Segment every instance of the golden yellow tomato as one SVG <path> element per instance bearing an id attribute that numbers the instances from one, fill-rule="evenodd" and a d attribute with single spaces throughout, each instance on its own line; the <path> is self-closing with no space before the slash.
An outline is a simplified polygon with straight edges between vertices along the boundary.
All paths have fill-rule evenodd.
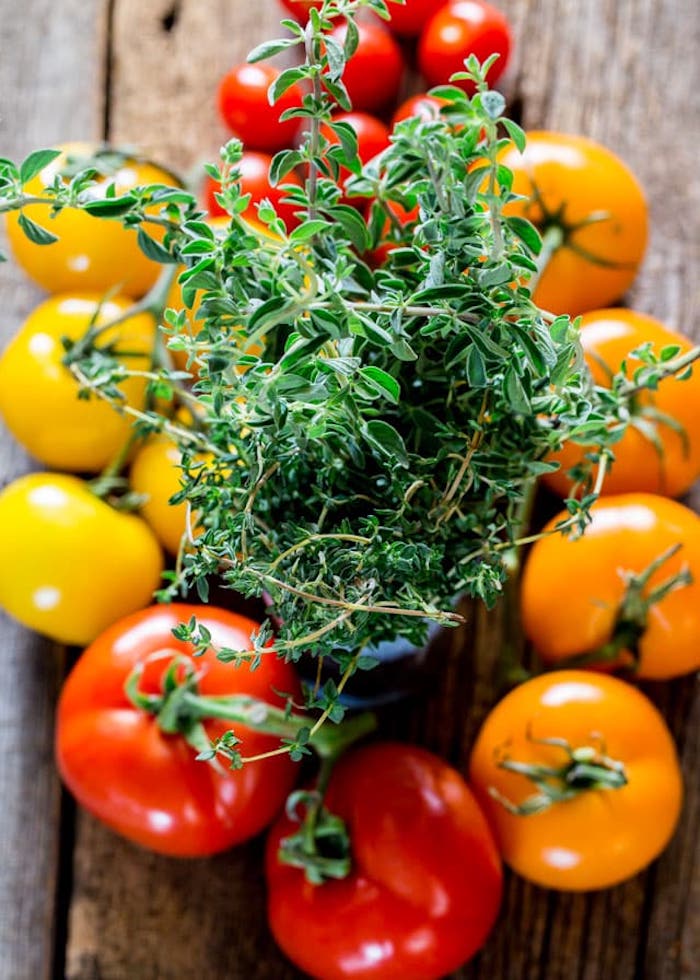
<path id="1" fill-rule="evenodd" d="M 61 474 L 35 473 L 17 479 L 0 493 L 0 568 L 0 606 L 26 626 L 65 644 L 87 645 L 114 621 L 149 604 L 159 583 L 163 565 L 162 552 L 150 528 L 140 517 L 118 512 L 91 493 L 87 485 L 76 477 Z"/>
<path id="2" fill-rule="evenodd" d="M 166 549 L 173 554 L 177 553 L 186 529 L 187 506 L 184 502 L 176 505 L 169 504 L 169 499 L 181 489 L 181 451 L 166 434 L 153 438 L 140 448 L 134 458 L 130 473 L 130 485 L 132 490 L 146 498 L 140 509 L 142 515 Z"/>
<path id="3" fill-rule="evenodd" d="M 27 238 L 18 223 L 18 212 L 9 214 L 7 221 L 8 239 L 17 262 L 29 276 L 50 293 L 84 290 L 103 293 L 115 287 L 128 296 L 141 297 L 153 285 L 162 267 L 144 255 L 137 243 L 137 230 L 124 228 L 118 219 L 108 220 L 91 216 L 85 212 L 69 207 L 51 219 L 49 204 L 31 204 L 22 209 L 25 215 L 57 236 L 60 240 L 50 245 L 37 245 Z M 180 186 L 173 175 L 149 163 L 126 158 L 112 176 L 104 177 L 91 191 L 92 196 L 105 195 L 108 187 L 114 183 L 117 196 L 136 186 L 158 183 L 173 186 Z M 98 147 L 83 143 L 68 143 L 57 147 L 63 153 L 24 186 L 25 194 L 41 197 L 44 188 L 52 183 L 65 167 L 68 158 L 90 158 Z M 159 237 L 154 229 L 148 225 L 148 235 Z"/>
<path id="4" fill-rule="evenodd" d="M 29 453 L 49 466 L 74 472 L 95 472 L 103 468 L 121 448 L 129 434 L 132 419 L 116 411 L 109 403 L 94 395 L 88 400 L 78 399 L 79 383 L 62 361 L 65 352 L 61 342 L 62 336 L 75 340 L 84 334 L 97 310 L 96 325 L 108 323 L 129 309 L 131 300 L 119 296 L 100 305 L 98 294 L 83 294 L 55 296 L 35 308 L 0 358 L 0 412 L 8 428 Z M 139 356 L 123 359 L 134 370 L 148 370 L 156 326 L 150 314 L 139 314 L 106 331 L 99 338 L 99 345 L 114 341 L 117 351 L 137 352 Z M 128 405 L 143 407 L 146 383 L 144 378 L 128 378 L 120 386 Z"/>

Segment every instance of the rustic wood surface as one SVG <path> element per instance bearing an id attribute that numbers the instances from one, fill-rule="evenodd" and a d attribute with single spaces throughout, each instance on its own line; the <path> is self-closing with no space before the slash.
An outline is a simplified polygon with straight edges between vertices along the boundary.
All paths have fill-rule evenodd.
<path id="1" fill-rule="evenodd" d="M 0 972 L 1 980 L 151 980 L 289 978 L 300 976 L 276 951 L 265 926 L 260 841 L 212 860 L 179 862 L 140 852 L 61 800 L 51 760 L 52 709 L 65 664 L 61 652 L 2 619 L 4 683 L 0 692 Z M 610 145 L 632 166 L 647 190 L 651 205 L 652 239 L 648 256 L 629 303 L 699 338 L 697 272 L 700 256 L 696 146 L 699 117 L 700 6 L 693 0 L 512 0 L 500 4 L 511 16 L 517 47 L 502 86 L 524 126 L 580 132 Z M 274 34 L 280 13 L 274 0 L 34 0 L 30 26 L 24 6 L 1 0 L 0 13 L 0 154 L 14 156 L 56 140 L 99 136 L 143 146 L 162 161 L 185 168 L 214 155 L 225 135 L 213 107 L 218 77 L 258 41 Z M 700 803 L 700 699 L 695 679 L 647 688 L 669 720 L 682 754 L 688 794 L 681 826 L 664 856 L 646 873 L 613 890 L 590 896 L 555 895 L 510 877 L 500 923 L 481 956 L 456 975 L 464 980 L 675 980 L 700 976 L 700 885 L 697 831 Z M 474 611 L 468 649 L 452 649 L 428 697 L 385 715 L 385 730 L 412 738 L 464 765 L 476 730 L 499 685 L 498 655 L 506 629 L 501 612 Z M 39 297 L 14 267 L 0 269 L 3 336 L 9 336 Z M 31 465 L 5 433 L 0 444 L 0 475 L 4 483 Z"/>

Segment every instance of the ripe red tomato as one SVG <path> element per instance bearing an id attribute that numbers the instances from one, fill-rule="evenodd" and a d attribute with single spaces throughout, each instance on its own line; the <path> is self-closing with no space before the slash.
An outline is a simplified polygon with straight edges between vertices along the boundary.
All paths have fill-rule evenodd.
<path id="1" fill-rule="evenodd" d="M 585 137 L 546 131 L 528 132 L 524 155 L 512 143 L 500 155 L 498 160 L 513 172 L 513 193 L 523 198 L 506 205 L 506 214 L 527 217 L 545 235 L 559 230 L 563 237 L 562 243 L 554 249 L 534 292 L 534 300 L 546 310 L 574 315 L 607 306 L 618 299 L 632 283 L 645 251 L 647 239 L 647 207 L 642 189 L 629 168 L 607 148 Z"/>
<path id="2" fill-rule="evenodd" d="M 405 4 L 401 6 L 392 3 L 388 4 L 391 17 L 389 24 L 390 30 L 400 36 L 417 37 L 434 14 L 449 1 L 447 0 L 406 0 Z"/>
<path id="3" fill-rule="evenodd" d="M 268 100 L 268 88 L 279 74 L 278 70 L 268 65 L 244 63 L 233 67 L 221 80 L 218 93 L 218 103 L 221 118 L 243 142 L 248 149 L 264 151 L 272 153 L 292 145 L 298 126 L 298 120 L 292 119 L 281 123 L 279 117 L 285 110 L 297 107 L 301 104 L 303 93 L 301 87 L 295 83 L 272 107 Z"/>
<path id="4" fill-rule="evenodd" d="M 644 869 L 666 846 L 677 824 L 683 794 L 682 777 L 672 737 L 658 711 L 638 690 L 616 678 L 582 671 L 560 671 L 533 678 L 510 692 L 489 714 L 475 742 L 470 761 L 470 778 L 497 837 L 504 860 L 517 873 L 541 886 L 569 891 L 595 890 L 616 884 Z M 536 781 L 514 769 L 519 764 L 555 772 L 539 788 Z M 506 805 L 521 806 L 529 799 L 529 813 L 513 813 Z M 546 806 L 547 791 L 566 794 Z"/>
<path id="5" fill-rule="evenodd" d="M 700 670 L 700 517 L 681 503 L 650 494 L 626 494 L 598 500 L 591 510 L 591 522 L 582 536 L 573 539 L 558 533 L 541 538 L 532 547 L 523 572 L 521 596 L 523 629 L 546 664 L 560 664 L 568 658 L 607 650 L 610 664 L 635 664 L 638 677 L 664 679 Z M 651 605 L 643 601 L 684 567 L 689 570 L 694 582 L 669 592 Z M 666 552 L 680 544 L 680 550 L 661 564 L 646 581 L 634 589 L 627 584 L 630 575 L 639 576 Z M 546 526 L 548 531 L 567 516 L 562 512 Z"/>
<path id="6" fill-rule="evenodd" d="M 686 380 L 664 379 L 655 392 L 645 391 L 636 395 L 632 407 L 632 421 L 623 438 L 614 445 L 615 461 L 603 484 L 604 495 L 641 491 L 677 497 L 685 493 L 700 474 L 700 372 L 696 371 Z M 580 336 L 589 369 L 597 385 L 609 387 L 611 376 L 621 369 L 622 362 L 626 361 L 628 377 L 641 366 L 641 362 L 628 356 L 631 351 L 649 342 L 657 357 L 665 346 L 678 346 L 683 354 L 692 348 L 691 341 L 648 316 L 628 309 L 614 308 L 590 312 L 582 316 Z M 587 448 L 571 441 L 550 458 L 561 463 L 561 469 L 543 477 L 545 483 L 564 497 L 573 486 L 566 472 L 582 460 Z"/>
<path id="7" fill-rule="evenodd" d="M 502 74 L 507 64 L 512 43 L 509 23 L 501 12 L 483 0 L 453 0 L 448 5 L 442 6 L 426 25 L 419 42 L 418 61 L 420 70 L 430 86 L 445 84 L 455 72 L 463 71 L 465 58 L 474 54 L 482 62 L 492 54 L 496 53 L 500 56 L 488 72 L 488 81 L 492 86 Z M 460 81 L 455 83 L 471 94 L 474 90 L 473 83 Z"/>
<path id="8" fill-rule="evenodd" d="M 447 104 L 447 100 L 438 98 L 425 93 L 420 93 L 407 98 L 396 110 L 392 118 L 392 127 L 401 121 L 408 118 L 417 117 L 424 121 L 431 121 L 439 117 L 441 106 Z"/>
<path id="9" fill-rule="evenodd" d="M 324 0 L 280 0 L 281 4 L 294 15 L 296 19 L 304 23 L 308 20 L 309 12 L 312 8 L 320 9 Z"/>
<path id="10" fill-rule="evenodd" d="M 284 815 L 272 828 L 267 845 L 268 919 L 275 939 L 292 961 L 311 976 L 325 980 L 366 977 L 375 980 L 405 980 L 409 977 L 425 980 L 443 977 L 469 959 L 483 944 L 496 918 L 501 898 L 502 878 L 499 858 L 486 822 L 462 776 L 439 758 L 422 749 L 397 743 L 378 743 L 357 750 L 342 759 L 332 775 L 324 805 L 347 823 L 352 849 L 353 865 L 348 877 L 312 886 L 300 869 L 281 862 L 278 855 L 281 840 L 295 831 L 295 825 Z"/>
<path id="11" fill-rule="evenodd" d="M 358 147 L 358 155 L 362 163 L 367 163 L 390 145 L 388 127 L 376 117 L 364 112 L 352 112 L 350 113 L 340 113 L 334 116 L 334 121 L 344 122 L 350 125 L 357 135 Z M 321 133 L 332 145 L 341 143 L 339 138 L 327 123 L 321 127 Z M 344 202 L 358 207 L 363 206 L 366 202 L 365 198 L 351 197 L 344 197 Z M 341 168 L 339 177 L 341 184 L 352 175 L 347 168 Z"/>
<path id="12" fill-rule="evenodd" d="M 404 68 L 404 63 L 400 48 L 394 38 L 378 22 L 357 22 L 359 37 L 359 47 L 347 63 L 342 78 L 355 111 L 379 112 L 388 105 L 395 103 L 400 89 Z M 340 45 L 344 45 L 347 29 L 346 24 L 339 24 L 330 34 Z"/>
<path id="13" fill-rule="evenodd" d="M 251 195 L 250 205 L 243 213 L 243 218 L 257 220 L 257 203 L 268 198 L 289 231 L 300 223 L 294 212 L 299 209 L 295 205 L 281 203 L 287 194 L 279 187 L 271 185 L 269 179 L 269 169 L 273 158 L 268 154 L 246 150 L 242 155 L 239 165 L 241 176 L 241 193 Z M 220 189 L 220 185 L 210 177 L 207 177 L 204 190 L 206 206 L 211 216 L 226 216 L 226 213 L 216 200 L 215 195 Z M 284 177 L 282 183 L 301 186 L 301 180 L 292 172 Z"/>
<path id="14" fill-rule="evenodd" d="M 154 714 L 133 705 L 123 688 L 134 667 L 143 669 L 138 689 L 154 696 L 161 695 L 163 674 L 177 657 L 196 671 L 198 693 L 216 697 L 243 694 L 279 706 L 284 702 L 274 691 L 297 694 L 299 686 L 291 666 L 269 653 L 256 670 L 220 662 L 211 648 L 195 659 L 191 645 L 174 638 L 171 630 L 194 615 L 202 626 L 210 629 L 215 646 L 243 650 L 251 648 L 250 635 L 258 625 L 243 616 L 213 607 L 178 605 L 150 607 L 113 625 L 85 651 L 66 681 L 58 705 L 56 753 L 60 775 L 80 803 L 112 829 L 143 846 L 171 856 L 207 855 L 226 849 L 258 833 L 273 818 L 293 784 L 297 767 L 286 754 L 246 764 L 238 771 L 196 760 L 197 753 L 180 732 L 163 732 Z M 213 719 L 202 722 L 208 739 L 216 739 L 232 728 L 242 741 L 244 755 L 256 755 L 279 746 L 279 740 L 241 725 Z"/>

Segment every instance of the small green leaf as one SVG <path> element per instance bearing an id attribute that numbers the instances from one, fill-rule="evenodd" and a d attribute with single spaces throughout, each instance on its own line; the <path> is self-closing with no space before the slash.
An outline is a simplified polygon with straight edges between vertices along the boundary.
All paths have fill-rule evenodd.
<path id="1" fill-rule="evenodd" d="M 379 367 L 371 365 L 360 368 L 360 375 L 390 401 L 394 404 L 398 404 L 400 393 L 400 387 L 395 378 Z"/>
<path id="2" fill-rule="evenodd" d="M 246 60 L 250 63 L 255 63 L 273 57 L 278 54 L 299 43 L 298 38 L 282 38 L 263 42 L 254 48 L 248 55 Z"/>
<path id="3" fill-rule="evenodd" d="M 309 240 L 322 232 L 327 231 L 332 227 L 328 221 L 321 219 L 316 219 L 312 220 L 308 220 L 297 226 L 291 233 L 289 237 L 291 242 L 296 243 L 301 243 Z"/>
<path id="4" fill-rule="evenodd" d="M 542 247 L 542 240 L 539 232 L 529 221 L 521 217 L 515 216 L 506 218 L 506 223 L 511 230 L 526 246 L 533 255 L 539 255 Z"/>
<path id="5" fill-rule="evenodd" d="M 18 218 L 19 225 L 26 236 L 29 240 L 38 245 L 49 245 L 58 240 L 58 237 L 29 218 L 21 211 Z"/>
<path id="6" fill-rule="evenodd" d="M 398 465 L 404 467 L 408 465 L 408 454 L 403 440 L 395 428 L 382 420 L 374 419 L 367 422 L 364 428 L 364 433 L 366 441 L 383 455 L 389 457 Z"/>
<path id="7" fill-rule="evenodd" d="M 274 105 L 280 97 L 292 87 L 297 82 L 306 77 L 306 72 L 299 68 L 293 67 L 283 71 L 277 76 L 268 89 L 268 100 L 270 105 Z"/>
<path id="8" fill-rule="evenodd" d="M 162 264 L 177 264 L 177 259 L 169 253 L 167 249 L 148 235 L 141 226 L 139 227 L 137 235 L 137 241 L 140 248 L 147 257 Z"/>
<path id="9" fill-rule="evenodd" d="M 47 166 L 60 155 L 61 151 L 53 149 L 47 149 L 31 152 L 25 159 L 20 166 L 19 175 L 22 184 L 28 183 L 32 178 L 36 176 Z"/>

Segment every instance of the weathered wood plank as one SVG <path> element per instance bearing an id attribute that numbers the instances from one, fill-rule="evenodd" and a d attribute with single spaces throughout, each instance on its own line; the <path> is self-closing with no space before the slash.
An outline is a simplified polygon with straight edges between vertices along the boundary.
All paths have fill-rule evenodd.
<path id="1" fill-rule="evenodd" d="M 54 704 L 63 673 L 63 655 L 50 644 L 2 617 L 0 623 L 2 641 L 3 685 L 0 695 L 0 890 L 0 975 L 11 980 L 48 978 L 52 972 L 60 791 L 52 756 Z M 101 108 L 98 98 L 101 71 L 94 40 L 102 6 L 101 0 L 66 0 L 60 5 L 44 0 L 37 0 L 33 7 L 31 29 L 24 6 L 5 4 L 0 22 L 0 154 L 17 157 L 58 140 L 99 137 Z M 13 264 L 0 268 L 0 307 L 3 311 L 0 340 L 4 344 L 41 297 Z M 0 434 L 0 481 L 2 485 L 29 468 L 30 462 L 4 430 Z M 12 567 L 0 569 L 0 574 L 12 576 Z"/>
<path id="2" fill-rule="evenodd" d="M 700 188 L 691 179 L 696 166 L 678 118 L 699 106 L 689 75 L 677 66 L 693 64 L 700 23 L 694 0 L 589 0 L 514 0 L 508 5 L 518 43 L 504 88 L 521 108 L 525 126 L 557 128 L 591 135 L 615 149 L 638 172 L 652 203 L 653 234 L 649 257 L 630 300 L 639 308 L 689 332 L 697 303 L 692 275 L 698 231 L 690 216 Z M 115 837 L 86 815 L 78 823 L 67 969 L 69 980 L 178 979 L 187 976 L 283 978 L 299 976 L 274 949 L 265 926 L 259 842 L 213 860 L 181 863 L 147 855 Z M 681 741 L 689 795 L 682 826 L 673 844 L 653 870 L 616 889 L 596 896 L 557 896 L 510 877 L 500 925 L 479 959 L 455 976 L 473 980 L 570 980 L 630 980 L 634 977 L 673 978 L 699 975 L 697 862 L 698 760 L 698 699 L 693 681 L 653 689 Z M 116 0 L 111 32 L 110 135 L 114 141 L 144 144 L 156 157 L 183 168 L 214 154 L 225 134 L 216 117 L 214 94 L 221 73 L 253 44 L 271 34 L 279 16 L 275 0 L 152 1 Z M 429 697 L 387 717 L 386 728 L 426 744 L 464 766 L 474 734 L 498 689 L 504 625 L 502 609 L 488 616 L 481 610 L 474 612 L 471 651 L 451 651 Z"/>

